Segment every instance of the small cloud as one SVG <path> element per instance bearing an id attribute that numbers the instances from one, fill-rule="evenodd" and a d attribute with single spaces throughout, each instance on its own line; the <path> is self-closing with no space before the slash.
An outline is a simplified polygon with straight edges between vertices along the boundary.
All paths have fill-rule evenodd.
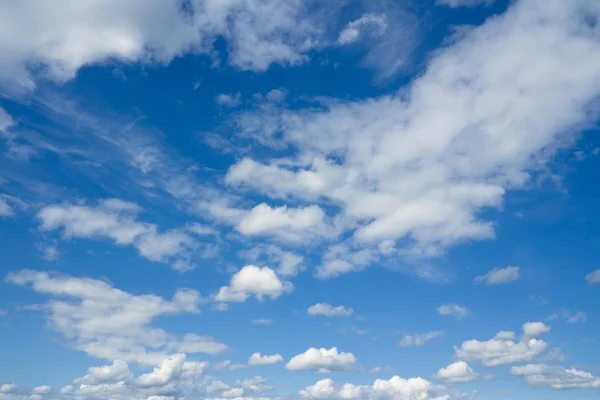
<path id="1" fill-rule="evenodd" d="M 484 283 L 488 285 L 494 285 L 511 283 L 519 279 L 520 276 L 519 267 L 510 266 L 505 268 L 497 268 L 490 271 L 486 274 L 482 276 L 479 276 L 474 279 L 474 283 Z"/>
<path id="2" fill-rule="evenodd" d="M 44 243 L 37 243 L 36 245 L 37 249 L 40 253 L 42 258 L 47 261 L 56 261 L 60 258 L 61 254 L 61 253 L 57 247 L 57 246 Z"/>
<path id="3" fill-rule="evenodd" d="M 461 319 L 465 317 L 469 314 L 469 311 L 466 307 L 460 306 L 454 303 L 446 304 L 440 306 L 437 310 L 440 315 L 450 315 L 456 317 L 457 319 Z"/>
<path id="4" fill-rule="evenodd" d="M 399 346 L 404 347 L 417 347 L 422 346 L 426 344 L 430 341 L 443 335 L 443 331 L 433 331 L 421 334 L 406 335 L 398 344 Z"/>
<path id="5" fill-rule="evenodd" d="M 585 280 L 590 284 L 600 284 L 600 269 L 598 269 L 586 275 Z"/>
<path id="6" fill-rule="evenodd" d="M 317 303 L 307 309 L 307 313 L 312 316 L 324 316 L 328 317 L 345 316 L 349 316 L 353 314 L 353 309 L 342 306 L 338 306 L 334 307 L 326 303 Z"/>
<path id="7" fill-rule="evenodd" d="M 241 104 L 241 95 L 239 92 L 235 94 L 220 94 L 216 96 L 215 100 L 219 105 L 227 107 L 235 107 Z"/>
<path id="8" fill-rule="evenodd" d="M 256 325 L 268 325 L 272 324 L 273 321 L 270 319 L 255 319 L 251 321 L 251 322 Z"/>
<path id="9" fill-rule="evenodd" d="M 377 36 L 383 35 L 387 29 L 387 20 L 385 15 L 379 14 L 365 14 L 356 20 L 348 23 L 344 30 L 341 31 L 338 38 L 338 45 L 347 45 L 359 40 L 360 36 L 367 32 Z"/>

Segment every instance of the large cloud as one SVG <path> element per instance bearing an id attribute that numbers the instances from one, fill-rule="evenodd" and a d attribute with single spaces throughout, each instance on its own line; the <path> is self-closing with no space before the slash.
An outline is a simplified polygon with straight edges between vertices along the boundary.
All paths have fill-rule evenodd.
<path id="1" fill-rule="evenodd" d="M 263 114 L 252 110 L 252 118 L 238 120 L 245 136 L 251 134 L 262 143 L 289 144 L 297 156 L 270 161 L 245 159 L 231 168 L 225 181 L 232 185 L 243 185 L 275 198 L 330 205 L 327 213 L 335 213 L 344 222 L 338 225 L 352 231 L 355 241 L 365 246 L 397 242 L 401 254 L 438 255 L 451 245 L 469 240 L 491 239 L 495 237 L 494 221 L 483 218 L 484 210 L 501 207 L 506 191 L 524 188 L 553 156 L 557 148 L 575 137 L 575 133 L 596 118 L 590 107 L 600 91 L 600 43 L 593 23 L 600 15 L 595 1 L 528 0 L 515 2 L 508 11 L 466 32 L 458 41 L 435 53 L 424 72 L 409 87 L 394 95 L 361 101 L 325 101 L 320 108 L 289 111 L 284 110 Z M 345 264 L 343 273 L 357 269 Z"/>

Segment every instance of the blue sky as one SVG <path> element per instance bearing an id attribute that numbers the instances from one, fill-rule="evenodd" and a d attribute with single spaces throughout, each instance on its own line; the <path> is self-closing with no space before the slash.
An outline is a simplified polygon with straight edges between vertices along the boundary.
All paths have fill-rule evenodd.
<path id="1" fill-rule="evenodd" d="M 600 392 L 599 314 L 600 272 L 597 256 L 600 245 L 598 103 L 600 92 L 600 8 L 595 0 L 487 0 L 367 1 L 245 0 L 85 1 L 28 1 L 0 3 L 0 240 L 1 245 L 0 322 L 0 400 L 87 399 L 236 399 L 397 400 L 596 399 Z"/>

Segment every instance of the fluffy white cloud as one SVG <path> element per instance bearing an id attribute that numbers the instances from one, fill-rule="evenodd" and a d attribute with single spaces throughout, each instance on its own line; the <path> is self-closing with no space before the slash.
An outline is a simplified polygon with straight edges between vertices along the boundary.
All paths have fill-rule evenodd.
<path id="1" fill-rule="evenodd" d="M 137 386 L 144 387 L 163 386 L 181 374 L 185 358 L 185 354 L 177 354 L 166 358 L 161 362 L 160 366 L 155 368 L 152 372 L 140 376 L 135 379 L 135 383 Z"/>
<path id="2" fill-rule="evenodd" d="M 385 15 L 373 14 L 365 14 L 356 20 L 348 23 L 344 30 L 341 31 L 339 35 L 338 42 L 341 45 L 346 45 L 359 40 L 360 36 L 366 32 L 376 35 L 384 35 L 387 29 L 387 20 Z"/>
<path id="3" fill-rule="evenodd" d="M 491 4 L 494 0 L 438 0 L 435 2 L 439 5 L 447 6 L 452 8 L 463 7 L 471 7 L 481 5 L 487 5 Z"/>
<path id="4" fill-rule="evenodd" d="M 466 307 L 460 306 L 454 303 L 446 304 L 440 306 L 437 310 L 440 315 L 450 315 L 456 317 L 457 319 L 461 319 L 465 317 L 469 314 L 469 310 Z"/>
<path id="5" fill-rule="evenodd" d="M 254 366 L 263 365 L 271 365 L 283 361 L 283 357 L 279 354 L 269 355 L 264 355 L 264 356 L 259 353 L 253 353 L 250 357 L 248 361 L 248 365 Z"/>
<path id="6" fill-rule="evenodd" d="M 37 395 L 41 395 L 50 393 L 52 391 L 52 387 L 48 385 L 43 385 L 35 387 L 32 390 L 32 394 Z"/>
<path id="7" fill-rule="evenodd" d="M 49 328 L 62 333 L 68 340 L 70 347 L 83 351 L 93 357 L 114 361 L 135 362 L 144 365 L 159 365 L 168 353 L 176 349 L 190 353 L 201 352 L 215 354 L 224 350 L 228 347 L 212 339 L 191 334 L 184 336 L 183 340 L 151 325 L 155 317 L 187 313 L 198 313 L 199 293 L 188 289 L 179 289 L 170 301 L 154 295 L 134 295 L 112 287 L 105 282 L 88 278 L 80 278 L 65 276 L 52 276 L 45 272 L 23 270 L 7 275 L 7 282 L 19 285 L 30 285 L 36 292 L 53 295 L 53 299 L 45 304 L 42 309 L 48 313 Z"/>
<path id="8" fill-rule="evenodd" d="M 220 105 L 228 107 L 234 107 L 238 106 L 241 102 L 241 95 L 239 92 L 235 94 L 220 94 L 216 96 L 215 101 Z"/>
<path id="9" fill-rule="evenodd" d="M 522 340 L 518 342 L 514 342 L 514 333 L 505 331 L 499 332 L 495 338 L 487 341 L 469 340 L 462 343 L 461 347 L 455 347 L 455 354 L 458 359 L 469 361 L 479 361 L 486 366 L 496 366 L 521 362 L 529 361 L 533 358 L 542 354 L 547 349 L 547 343 L 534 337 L 548 332 L 549 328 L 542 324 L 533 322 L 535 323 L 527 323 L 523 325 L 524 334 Z"/>
<path id="10" fill-rule="evenodd" d="M 175 261 L 175 266 L 180 265 L 182 261 L 189 259 L 190 253 L 197 242 L 182 230 L 175 229 L 162 233 L 158 232 L 158 227 L 154 224 L 136 221 L 137 214 L 141 211 L 137 205 L 117 199 L 102 200 L 96 207 L 81 205 L 61 204 L 44 207 L 38 214 L 38 218 L 41 222 L 40 228 L 45 231 L 50 231 L 62 229 L 66 238 L 76 237 L 91 238 L 110 238 L 118 245 L 132 245 L 137 249 L 140 255 L 152 261 L 159 262 L 166 262 Z"/>
<path id="11" fill-rule="evenodd" d="M 307 387 L 299 392 L 300 398 L 315 399 L 337 399 L 350 400 L 367 398 L 372 399 L 417 400 L 435 400 L 448 399 L 449 397 L 434 398 L 432 394 L 434 387 L 429 381 L 421 378 L 416 378 L 404 379 L 398 376 L 395 376 L 388 380 L 377 379 L 371 386 L 363 385 L 356 385 L 348 383 L 339 386 L 331 379 L 324 379 L 317 382 L 313 385 Z"/>
<path id="12" fill-rule="evenodd" d="M 494 285 L 510 283 L 515 281 L 519 279 L 520 275 L 519 271 L 519 267 L 510 266 L 505 268 L 500 268 L 494 269 L 485 274 L 486 275 L 476 277 L 474 280 L 475 283 L 484 283 L 488 285 Z"/>
<path id="13" fill-rule="evenodd" d="M 307 18 L 303 0 L 293 0 L 283 3 L 273 0 L 259 1 L 245 0 L 224 2 L 219 0 L 197 0 L 187 3 L 185 10 L 180 1 L 170 1 L 149 4 L 143 0 L 124 1 L 112 0 L 97 2 L 79 2 L 65 10 L 62 2 L 55 0 L 44 1 L 27 0 L 20 2 L 3 2 L 0 8 L 2 35 L 0 42 L 0 52 L 4 55 L 0 64 L 1 80 L 5 83 L 31 88 L 35 86 L 31 65 L 42 66 L 43 76 L 61 81 L 72 79 L 80 67 L 115 60 L 124 62 L 167 63 L 186 52 L 211 54 L 213 41 L 219 36 L 225 38 L 229 52 L 229 62 L 239 68 L 260 71 L 267 69 L 272 63 L 297 64 L 306 60 L 305 53 L 315 45 L 320 32 L 315 18 Z"/>
<path id="14" fill-rule="evenodd" d="M 544 364 L 531 364 L 522 366 L 512 366 L 511 373 L 518 376 L 525 376 L 528 384 L 535 387 L 546 386 L 556 390 L 584 388 L 600 388 L 600 378 L 595 376 L 590 373 L 578 370 L 574 368 L 568 368 L 556 366 L 548 366 Z"/>
<path id="15" fill-rule="evenodd" d="M 469 382 L 474 380 L 478 378 L 478 374 L 464 361 L 458 361 L 453 363 L 446 367 L 440 369 L 436 375 L 437 378 L 446 382 L 451 383 L 460 383 Z"/>
<path id="16" fill-rule="evenodd" d="M 590 284 L 600 284 L 600 269 L 598 269 L 586 275 L 585 280 Z"/>
<path id="17" fill-rule="evenodd" d="M 329 317 L 342 316 L 349 316 L 353 314 L 353 309 L 342 306 L 338 306 L 334 307 L 326 303 L 318 303 L 310 307 L 306 310 L 308 314 L 314 316 L 325 316 Z"/>
<path id="18" fill-rule="evenodd" d="M 411 347 L 415 346 L 416 347 L 424 345 L 430 341 L 443 335 L 443 331 L 432 331 L 427 333 L 419 334 L 405 335 L 403 339 L 397 343 L 402 347 Z"/>
<path id="19" fill-rule="evenodd" d="M 300 110 L 281 110 L 265 115 L 261 125 L 261 114 L 254 111 L 240 130 L 247 136 L 249 130 L 259 142 L 297 149 L 297 153 L 285 159 L 253 161 L 245 160 L 230 170 L 227 181 L 251 187 L 269 196 L 303 202 L 333 205 L 323 209 L 339 218 L 339 226 L 352 232 L 357 242 L 367 247 L 384 243 L 403 244 L 396 250 L 402 255 L 440 255 L 449 246 L 471 240 L 494 239 L 494 221 L 484 219 L 484 210 L 501 207 L 506 191 L 524 188 L 531 182 L 531 176 L 554 157 L 555 150 L 571 139 L 581 126 L 596 118 L 589 108 L 600 92 L 600 45 L 595 28 L 586 21 L 597 18 L 600 12 L 593 1 L 528 0 L 513 2 L 507 11 L 466 32 L 457 40 L 434 54 L 423 74 L 397 94 L 363 101 L 324 101 L 319 108 Z M 347 271 L 355 270 L 347 262 L 337 268 Z"/>
<path id="20" fill-rule="evenodd" d="M 0 386 L 0 393 L 7 394 L 15 392 L 18 388 L 18 386 L 14 383 L 5 383 Z"/>
<path id="21" fill-rule="evenodd" d="M 110 381 L 120 381 L 128 379 L 131 374 L 127 363 L 120 360 L 115 360 L 112 365 L 108 365 L 100 367 L 92 367 L 88 369 L 88 373 L 83 377 L 75 380 L 74 383 L 79 384 L 89 384 L 93 385 Z"/>
<path id="22" fill-rule="evenodd" d="M 310 348 L 303 353 L 295 356 L 286 364 L 286 369 L 291 370 L 315 370 L 321 372 L 329 372 L 349 369 L 355 365 L 356 361 L 355 356 L 351 353 L 338 352 L 337 347 L 332 347 L 331 349 L 319 348 Z"/>
<path id="23" fill-rule="evenodd" d="M 232 277 L 229 286 L 223 286 L 214 298 L 218 302 L 243 302 L 253 295 L 259 300 L 263 300 L 266 296 L 272 299 L 279 297 L 282 294 L 293 290 L 293 286 L 290 282 L 286 282 L 279 279 L 274 271 L 267 267 L 260 267 L 249 265 L 244 267 Z"/>

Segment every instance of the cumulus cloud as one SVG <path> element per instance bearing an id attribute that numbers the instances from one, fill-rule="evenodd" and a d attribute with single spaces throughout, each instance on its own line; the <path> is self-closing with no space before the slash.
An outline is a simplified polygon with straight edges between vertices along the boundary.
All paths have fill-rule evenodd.
<path id="1" fill-rule="evenodd" d="M 234 107 L 238 106 L 241 102 L 241 95 L 238 91 L 238 93 L 232 94 L 220 94 L 216 96 L 215 100 L 219 105 L 229 107 Z"/>
<path id="2" fill-rule="evenodd" d="M 249 265 L 244 267 L 233 276 L 229 285 L 221 288 L 214 298 L 218 302 L 244 302 L 251 296 L 255 296 L 258 300 L 262 300 L 266 297 L 273 299 L 278 298 L 281 294 L 293 291 L 293 286 L 290 282 L 286 282 L 279 279 L 274 271 L 267 267 L 260 267 Z"/>
<path id="3" fill-rule="evenodd" d="M 385 15 L 375 14 L 365 14 L 358 19 L 348 23 L 344 30 L 341 31 L 338 38 L 338 44 L 342 45 L 346 45 L 359 40 L 360 36 L 366 32 L 376 35 L 384 35 L 387 29 L 387 20 Z"/>
<path id="4" fill-rule="evenodd" d="M 545 386 L 556 390 L 560 390 L 584 388 L 600 388 L 600 378 L 595 376 L 590 373 L 572 368 L 568 368 L 557 366 L 550 366 L 543 364 L 529 364 L 522 366 L 514 366 L 510 369 L 512 374 L 518 376 L 525 376 L 528 384 L 535 387 Z"/>
<path id="5" fill-rule="evenodd" d="M 113 240 L 115 244 L 121 246 L 130 245 L 136 248 L 141 256 L 155 262 L 168 262 L 175 261 L 173 265 L 181 270 L 181 262 L 188 260 L 193 249 L 197 242 L 181 229 L 174 229 L 161 233 L 156 225 L 137 221 L 137 215 L 141 210 L 137 205 L 117 199 L 108 199 L 99 202 L 96 208 L 84 205 L 62 204 L 47 206 L 40 210 L 37 216 L 41 223 L 40 228 L 44 231 L 51 231 L 62 229 L 65 238 L 107 238 Z"/>
<path id="6" fill-rule="evenodd" d="M 18 388 L 18 386 L 14 383 L 5 383 L 0 386 L 0 393 L 7 394 L 15 392 Z"/>
<path id="7" fill-rule="evenodd" d="M 403 256 L 438 256 L 451 246 L 471 240 L 489 240 L 495 237 L 494 222 L 484 211 L 501 207 L 506 191 L 526 188 L 537 174 L 553 157 L 557 148 L 571 141 L 580 128 L 593 121 L 596 114 L 589 109 L 600 91 L 600 47 L 593 25 L 586 22 L 599 16 L 593 1 L 530 0 L 513 2 L 507 11 L 470 30 L 434 55 L 421 75 L 397 94 L 359 101 L 324 101 L 318 108 L 282 110 L 264 116 L 263 126 L 260 112 L 251 111 L 252 131 L 258 141 L 296 149 L 296 153 L 284 159 L 245 160 L 231 168 L 226 181 L 252 188 L 265 195 L 314 205 L 327 204 L 327 213 L 340 219 L 340 225 L 358 244 L 373 249 L 385 240 Z M 337 270 L 353 271 L 358 269 L 345 262 Z"/>
<path id="8" fill-rule="evenodd" d="M 313 399 L 337 399 L 350 400 L 366 398 L 376 398 L 402 400 L 436 400 L 448 399 L 448 396 L 440 397 L 434 397 L 432 392 L 436 387 L 430 382 L 421 378 L 414 378 L 404 379 L 398 376 L 395 376 L 388 380 L 377 379 L 371 386 L 346 383 L 342 385 L 336 385 L 332 379 L 324 379 L 317 382 L 313 385 L 307 387 L 299 392 L 300 398 Z"/>
<path id="9" fill-rule="evenodd" d="M 230 63 L 238 68 L 264 72 L 272 63 L 297 64 L 306 60 L 306 54 L 315 44 L 320 31 L 315 18 L 306 18 L 306 10 L 302 0 L 294 0 L 283 3 L 273 0 L 257 2 L 246 0 L 227 2 L 208 0 L 188 2 L 185 11 L 178 0 L 149 4 L 143 0 L 123 2 L 116 0 L 79 3 L 69 8 L 68 12 L 54 12 L 62 6 L 60 1 L 29 1 L 3 3 L 0 9 L 5 34 L 0 42 L 0 50 L 4 55 L 0 64 L 1 80 L 21 88 L 33 88 L 39 75 L 60 81 L 72 79 L 80 67 L 112 61 L 154 63 L 165 64 L 185 53 L 211 54 L 213 41 L 219 36 L 226 40 Z M 36 7 L 37 13 L 27 12 L 32 7 Z M 41 66 L 40 71 L 32 69 L 32 65 Z"/>
<path id="10" fill-rule="evenodd" d="M 48 394 L 52 391 L 52 387 L 48 385 L 43 385 L 35 387 L 32 390 L 32 394 L 37 395 L 41 395 Z"/>
<path id="11" fill-rule="evenodd" d="M 93 357 L 114 361 L 133 362 L 143 365 L 159 365 L 168 353 L 176 349 L 190 353 L 203 352 L 215 355 L 228 347 L 211 338 L 188 334 L 182 339 L 161 329 L 152 326 L 153 320 L 158 317 L 186 313 L 199 313 L 198 305 L 201 300 L 200 293 L 189 289 L 178 289 L 170 301 L 155 295 L 134 295 L 114 288 L 105 282 L 94 279 L 55 275 L 29 270 L 24 270 L 7 275 L 6 281 L 20 286 L 31 286 L 36 292 L 50 295 L 54 298 L 41 307 L 46 312 L 50 328 L 63 334 L 68 341 L 69 346 L 84 352 Z M 102 372 L 93 369 L 97 375 Z"/>
<path id="12" fill-rule="evenodd" d="M 303 353 L 295 356 L 286 364 L 286 369 L 294 371 L 297 370 L 314 370 L 320 372 L 329 372 L 345 370 L 353 367 L 356 362 L 355 356 L 351 353 L 339 352 L 335 346 L 330 349 L 320 348 L 310 348 Z"/>
<path id="13" fill-rule="evenodd" d="M 435 339 L 443 335 L 443 331 L 432 331 L 427 333 L 419 334 L 405 335 L 403 339 L 397 343 L 402 347 L 417 347 L 422 346 Z"/>
<path id="14" fill-rule="evenodd" d="M 519 267 L 510 266 L 505 268 L 500 268 L 494 269 L 485 274 L 486 275 L 476 277 L 474 280 L 475 283 L 484 283 L 488 285 L 494 285 L 510 283 L 515 281 L 519 279 L 520 275 L 519 271 Z"/>
<path id="15" fill-rule="evenodd" d="M 83 377 L 75 380 L 74 383 L 79 384 L 89 384 L 93 385 L 110 381 L 120 381 L 128 379 L 131 374 L 127 363 L 121 360 L 115 360 L 112 364 L 100 367 L 92 367 L 88 369 L 88 373 Z"/>
<path id="16" fill-rule="evenodd" d="M 585 280 L 590 284 L 600 284 L 600 269 L 598 269 L 586 275 Z"/>
<path id="17" fill-rule="evenodd" d="M 516 342 L 514 333 L 505 331 L 499 332 L 493 339 L 486 341 L 470 340 L 463 342 L 460 347 L 455 347 L 455 354 L 458 359 L 469 361 L 479 361 L 486 366 L 496 366 L 528 361 L 542 354 L 547 348 L 547 343 L 540 339 L 534 338 L 549 331 L 549 328 L 538 322 L 533 323 L 527 323 L 523 325 L 523 337 L 521 341 Z"/>
<path id="18" fill-rule="evenodd" d="M 328 317 L 345 316 L 349 316 L 353 314 L 353 309 L 342 306 L 338 306 L 334 307 L 326 303 L 318 303 L 312 306 L 307 309 L 307 313 L 312 316 L 324 316 Z"/>
<path id="19" fill-rule="evenodd" d="M 469 382 L 474 380 L 478 378 L 478 374 L 464 361 L 458 361 L 453 363 L 446 367 L 440 369 L 436 375 L 437 378 L 446 382 L 451 383 L 460 383 Z"/>
<path id="20" fill-rule="evenodd" d="M 283 357 L 279 354 L 269 355 L 264 355 L 264 356 L 259 353 L 253 353 L 250 357 L 248 361 L 248 365 L 254 366 L 265 365 L 271 365 L 283 361 Z"/>
<path id="21" fill-rule="evenodd" d="M 448 315 L 456 317 L 457 319 L 461 319 L 465 317 L 469 314 L 469 310 L 466 307 L 460 306 L 454 303 L 444 304 L 440 306 L 437 310 L 440 315 Z"/>

